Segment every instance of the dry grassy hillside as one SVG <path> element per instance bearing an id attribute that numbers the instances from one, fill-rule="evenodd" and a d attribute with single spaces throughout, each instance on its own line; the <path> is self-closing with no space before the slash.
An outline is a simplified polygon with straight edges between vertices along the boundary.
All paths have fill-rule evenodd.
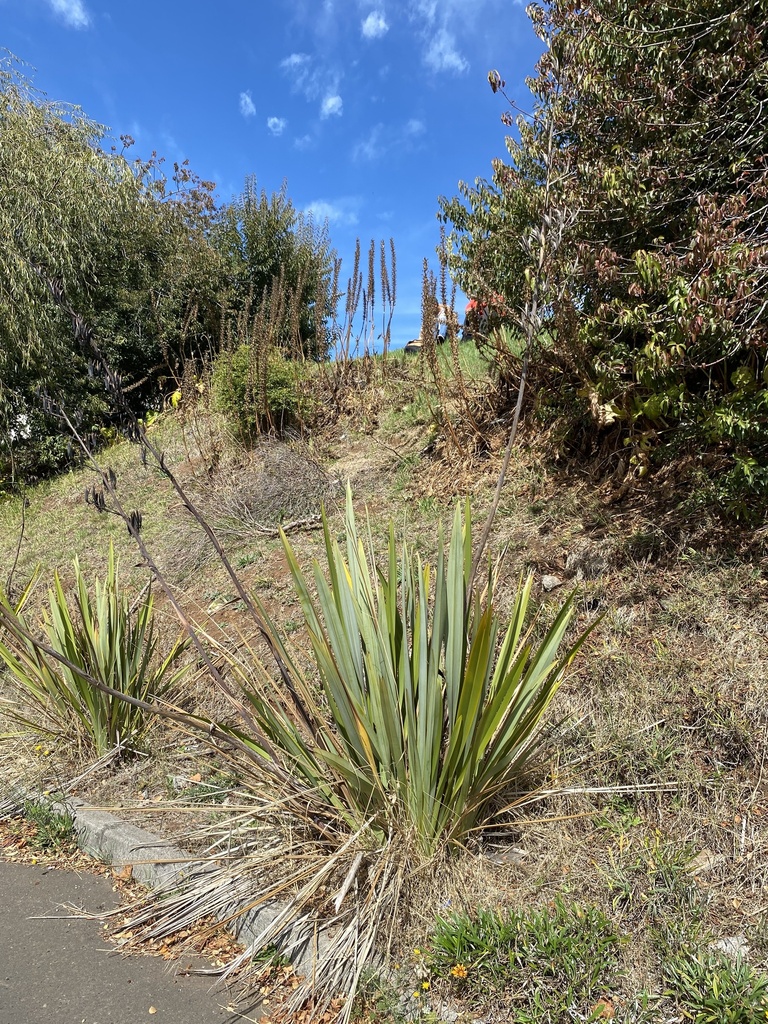
<path id="1" fill-rule="evenodd" d="M 524 429 L 490 541 L 499 576 L 498 606 L 505 615 L 522 573 L 533 572 L 541 631 L 568 592 L 577 590 L 576 630 L 601 617 L 547 716 L 548 739 L 538 773 L 539 799 L 505 818 L 505 827 L 479 834 L 453 859 L 413 882 L 415 898 L 387 955 L 388 971 L 370 979 L 356 1013 L 377 1020 L 518 1020 L 757 1021 L 758 979 L 767 962 L 768 680 L 768 536 L 727 536 L 715 522 L 685 522 L 640 492 L 617 501 L 612 490 L 549 462 Z M 434 557 L 439 523 L 450 524 L 455 498 L 468 496 L 478 525 L 490 502 L 504 432 L 481 456 L 436 446 L 431 405 L 418 386 L 389 380 L 346 416 L 301 440 L 266 440 L 250 453 L 235 446 L 215 417 L 205 412 L 169 414 L 152 425 L 151 437 L 214 528 L 245 588 L 259 597 L 307 666 L 308 650 L 298 603 L 276 528 L 283 524 L 303 566 L 321 554 L 320 503 L 325 502 L 333 531 L 343 531 L 344 482 L 350 481 L 360 522 L 367 516 L 374 545 L 384 551 L 390 519 L 426 558 Z M 32 604 L 41 608 L 54 569 L 70 582 L 74 554 L 89 577 L 103 576 L 109 540 L 119 554 L 122 581 L 137 596 L 150 579 L 120 518 L 85 505 L 83 494 L 97 477 L 84 467 L 0 504 L 0 564 L 13 596 L 41 569 Z M 145 754 L 88 774 L 77 793 L 200 848 L 207 840 L 193 830 L 222 818 L 222 802 L 242 804 L 245 784 L 232 759 L 204 749 L 201 741 L 158 721 Z M 185 611 L 207 637 L 232 649 L 255 632 L 220 561 L 161 473 L 124 442 L 98 456 L 116 475 L 119 500 L 143 513 L 142 537 Z M 62 788 L 87 767 L 73 746 L 26 733 L 5 719 L 0 755 L 4 780 L 47 789 Z M 233 710 L 201 671 L 176 699 L 187 710 L 226 720 Z M 163 641 L 169 643 L 179 629 L 167 599 L 154 584 Z M 733 961 L 707 951 L 717 941 L 746 951 Z M 711 994 L 715 970 L 734 1014 Z M 0 677 L 0 694 L 14 700 L 9 674 Z M 476 910 L 507 914 L 478 925 Z M 501 919 L 515 921 L 514 940 L 498 926 Z"/>

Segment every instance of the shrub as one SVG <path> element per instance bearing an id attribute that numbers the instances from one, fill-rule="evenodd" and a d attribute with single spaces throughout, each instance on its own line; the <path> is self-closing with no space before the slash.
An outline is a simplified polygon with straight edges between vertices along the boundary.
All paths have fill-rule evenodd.
<path id="1" fill-rule="evenodd" d="M 74 615 L 57 572 L 49 594 L 50 611 L 43 616 L 43 641 L 36 640 L 36 631 L 23 612 L 32 592 L 34 579 L 14 608 L 7 595 L 0 590 L 0 612 L 5 632 L 0 634 L 0 658 L 10 670 L 15 684 L 15 700 L 2 701 L 8 714 L 26 727 L 52 737 L 76 741 L 85 754 L 102 756 L 118 746 L 139 744 L 149 723 L 146 705 L 175 687 L 188 669 L 173 667 L 187 643 L 177 640 L 168 655 L 158 663 L 151 593 L 143 600 L 134 616 L 127 597 L 118 586 L 118 562 L 111 545 L 105 582 L 95 584 L 95 594 L 92 598 L 77 559 L 74 563 Z M 98 689 L 92 680 L 109 689 Z"/>
<path id="2" fill-rule="evenodd" d="M 494 161 L 492 181 L 462 186 L 459 198 L 441 200 L 441 216 L 455 228 L 447 240 L 449 267 L 469 295 L 501 292 L 519 324 L 532 323 L 525 306 L 532 301 L 553 342 L 532 350 L 531 371 L 543 390 L 576 391 L 576 400 L 564 405 L 563 420 L 577 449 L 605 452 L 610 444 L 639 480 L 663 463 L 696 464 L 713 480 L 704 497 L 732 517 L 763 519 L 768 485 L 767 385 L 765 296 L 768 271 L 765 225 L 768 131 L 764 116 L 764 3 L 729 0 L 714 6 L 686 0 L 676 5 L 645 0 L 600 1 L 576 8 L 567 0 L 550 0 L 527 7 L 535 30 L 546 46 L 531 81 L 533 116 L 501 115 L 505 124 L 518 126 L 517 138 L 507 138 L 510 162 Z M 493 91 L 506 95 L 498 71 L 488 75 Z M 611 430 L 615 438 L 596 442 L 599 432 Z"/>
<path id="3" fill-rule="evenodd" d="M 282 427 L 296 420 L 301 410 L 301 398 L 298 386 L 302 369 L 298 363 L 288 361 L 275 349 L 261 353 L 254 344 L 242 344 L 232 352 L 224 352 L 217 359 L 214 366 L 212 381 L 215 404 L 231 421 L 240 437 L 245 440 L 252 439 L 265 430 L 274 427 Z"/>

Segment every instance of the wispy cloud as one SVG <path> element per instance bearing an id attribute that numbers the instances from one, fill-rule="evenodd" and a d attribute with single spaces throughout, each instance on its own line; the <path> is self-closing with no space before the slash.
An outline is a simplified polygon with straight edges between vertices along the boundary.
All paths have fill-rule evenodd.
<path id="1" fill-rule="evenodd" d="M 286 119 L 274 116 L 272 116 L 267 119 L 267 127 L 273 136 L 278 136 L 282 135 L 286 128 L 288 123 Z"/>
<path id="2" fill-rule="evenodd" d="M 82 0 L 48 0 L 53 11 L 69 26 L 75 28 L 87 28 L 90 24 L 90 16 L 83 3 Z"/>
<path id="3" fill-rule="evenodd" d="M 317 222 L 326 222 L 340 226 L 355 226 L 358 222 L 359 199 L 352 197 L 345 197 L 333 200 L 318 199 L 308 204 L 305 208 L 304 212 L 310 215 Z"/>
<path id="4" fill-rule="evenodd" d="M 301 88 L 304 83 L 309 72 L 309 66 L 311 62 L 310 55 L 303 53 L 292 53 L 281 61 L 280 68 L 290 75 L 293 83 L 297 88 Z"/>
<path id="5" fill-rule="evenodd" d="M 435 72 L 447 71 L 464 72 L 469 68 L 469 64 L 456 48 L 455 38 L 446 28 L 440 28 L 432 37 L 428 43 L 424 55 L 424 63 Z"/>
<path id="6" fill-rule="evenodd" d="M 161 138 L 163 143 L 164 153 L 169 160 L 177 162 L 181 164 L 187 156 L 182 149 L 176 138 L 168 132 L 161 132 Z"/>
<path id="7" fill-rule="evenodd" d="M 294 52 L 280 62 L 280 68 L 285 73 L 289 80 L 291 88 L 294 92 L 302 92 L 309 101 L 317 100 L 324 92 L 328 92 L 328 77 L 309 54 Z"/>
<path id="8" fill-rule="evenodd" d="M 338 92 L 339 75 L 323 65 L 318 63 L 307 53 L 293 53 L 280 62 L 280 68 L 288 76 L 293 91 L 303 93 L 307 101 L 314 102 L 320 101 L 320 119 L 326 119 L 332 116 L 341 116 L 343 112 L 343 100 Z"/>
<path id="9" fill-rule="evenodd" d="M 427 68 L 436 73 L 446 72 L 459 73 L 465 72 L 470 67 L 467 59 L 459 50 L 456 36 L 466 38 L 468 28 L 482 18 L 488 0 L 440 0 L 414 0 L 410 13 L 410 20 L 418 25 L 423 45 L 422 58 Z"/>
<path id="10" fill-rule="evenodd" d="M 411 150 L 418 145 L 416 140 L 425 133 L 426 127 L 421 120 L 413 118 L 400 125 L 386 125 L 382 123 L 378 123 L 373 126 L 366 137 L 358 141 L 354 146 L 352 152 L 353 161 L 361 162 L 374 162 L 381 161 L 386 154 L 394 150 Z"/>
<path id="11" fill-rule="evenodd" d="M 387 148 L 383 143 L 382 139 L 384 128 L 383 124 L 379 123 L 372 128 L 366 138 L 357 142 L 353 148 L 352 156 L 355 161 L 372 162 L 379 160 L 383 155 Z"/>
<path id="12" fill-rule="evenodd" d="M 324 97 L 320 109 L 320 116 L 322 120 L 332 116 L 341 116 L 343 112 L 343 102 L 341 96 L 337 94 L 329 94 Z"/>
<path id="13" fill-rule="evenodd" d="M 246 118 L 253 117 L 256 113 L 256 108 L 253 102 L 250 91 L 240 92 L 239 101 L 239 107 L 241 115 Z"/>
<path id="14" fill-rule="evenodd" d="M 363 21 L 361 25 L 361 31 L 364 38 L 369 39 L 374 39 L 383 37 L 390 28 L 383 14 L 379 11 L 371 11 Z"/>
<path id="15" fill-rule="evenodd" d="M 416 0 L 415 7 L 415 11 L 429 23 L 434 22 L 438 8 L 437 0 Z"/>

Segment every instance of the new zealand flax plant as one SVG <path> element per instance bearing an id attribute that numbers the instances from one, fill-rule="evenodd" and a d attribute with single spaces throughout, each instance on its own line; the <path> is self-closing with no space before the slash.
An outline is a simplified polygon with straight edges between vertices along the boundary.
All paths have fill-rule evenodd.
<path id="1" fill-rule="evenodd" d="M 128 597 L 119 586 L 117 557 L 111 544 L 105 581 L 96 581 L 92 593 L 76 558 L 73 563 L 74 585 L 70 599 L 57 572 L 49 593 L 49 606 L 38 629 L 25 612 L 37 579 L 33 579 L 15 604 L 0 590 L 0 605 L 3 627 L 0 631 L 0 660 L 10 671 L 12 680 L 11 697 L 2 701 L 5 713 L 30 730 L 79 746 L 82 755 L 102 757 L 112 751 L 139 746 L 152 719 L 146 708 L 122 700 L 120 694 L 147 704 L 175 690 L 188 667 L 176 665 L 187 641 L 177 641 L 164 657 L 159 656 L 151 593 L 146 595 L 133 612 Z M 91 685 L 92 678 L 116 692 L 110 694 Z"/>
<path id="2" fill-rule="evenodd" d="M 529 623 L 532 577 L 520 584 L 508 624 L 502 626 L 494 606 L 492 583 L 468 586 L 473 559 L 470 512 L 456 507 L 448 546 L 440 535 L 434 564 L 425 563 L 407 542 L 399 543 L 391 527 L 386 563 L 376 565 L 371 538 L 360 538 L 349 491 L 346 503 L 346 541 L 339 544 L 324 516 L 325 562 L 304 573 L 285 535 L 282 540 L 310 644 L 311 657 L 288 646 L 262 605 L 258 609 L 263 631 L 281 672 L 271 673 L 248 644 L 228 656 L 230 679 L 237 678 L 243 699 L 239 726 L 225 726 L 233 745 L 229 753 L 254 802 L 236 821 L 212 826 L 211 855 L 220 863 L 188 890 L 164 893 L 162 902 L 141 911 L 127 926 L 157 938 L 239 901 L 252 909 L 278 902 L 283 911 L 269 917 L 255 944 L 283 943 L 288 927 L 313 942 L 321 932 L 317 963 L 295 993 L 296 1006 L 310 999 L 319 1015 L 341 991 L 348 997 L 340 1016 L 347 1019 L 361 974 L 377 949 L 386 948 L 413 900 L 413 878 L 450 855 L 492 821 L 534 798 L 530 771 L 540 747 L 539 725 L 586 635 L 565 640 L 574 609 L 573 597 L 567 599 L 547 628 Z"/>
<path id="3" fill-rule="evenodd" d="M 573 610 L 573 598 L 568 598 L 543 636 L 534 644 L 528 617 L 533 577 L 518 588 L 508 624 L 503 629 L 494 607 L 492 588 L 467 594 L 472 552 L 470 512 L 456 508 L 448 551 L 440 537 L 435 565 L 425 564 L 406 542 L 399 546 L 390 526 L 387 565 L 377 567 L 358 533 L 351 497 L 347 494 L 345 551 L 324 524 L 328 580 L 316 562 L 309 582 L 285 537 L 284 546 L 313 653 L 317 676 L 308 679 L 290 650 L 281 642 L 280 652 L 291 673 L 307 717 L 305 727 L 284 712 L 271 689 L 243 684 L 257 720 L 289 772 L 296 774 L 353 829 L 366 825 L 383 836 L 396 826 L 427 857 L 444 844 L 461 844 L 485 817 L 491 805 L 497 808 L 522 796 L 525 777 L 538 748 L 538 727 L 584 637 L 561 649 Z"/>

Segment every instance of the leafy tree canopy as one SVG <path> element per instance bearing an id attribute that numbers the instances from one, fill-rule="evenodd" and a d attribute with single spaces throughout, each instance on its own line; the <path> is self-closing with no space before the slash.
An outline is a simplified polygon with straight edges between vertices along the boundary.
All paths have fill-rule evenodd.
<path id="1" fill-rule="evenodd" d="M 213 200 L 213 183 L 202 181 L 183 163 L 166 174 L 162 159 L 128 160 L 132 140 L 124 135 L 121 146 L 108 146 L 104 130 L 77 108 L 53 102 L 32 87 L 15 57 L 0 61 L 0 321 L 0 480 L 14 473 L 28 477 L 55 470 L 71 456 L 71 440 L 52 410 L 59 401 L 91 442 L 113 430 L 112 413 L 93 351 L 94 344 L 120 378 L 127 399 L 137 413 L 161 403 L 165 377 L 179 375 L 188 358 L 215 356 L 227 317 L 243 343 L 251 340 L 254 327 L 269 326 L 265 345 L 314 357 L 326 354 L 324 322 L 330 307 L 331 252 L 326 231 L 295 212 L 284 188 L 271 198 L 257 195 L 251 178 L 238 201 L 217 209 Z M 54 403 L 40 403 L 43 393 Z"/>
<path id="2" fill-rule="evenodd" d="M 768 368 L 768 244 L 766 240 L 768 184 L 768 121 L 767 0 L 682 0 L 674 4 L 652 0 L 598 0 L 582 7 L 567 0 L 551 0 L 528 11 L 546 48 L 532 80 L 533 116 L 518 118 L 519 140 L 507 140 L 512 162 L 495 164 L 492 181 L 462 187 L 461 197 L 441 200 L 441 216 L 452 224 L 451 260 L 459 281 L 473 293 L 503 292 L 512 305 L 522 303 L 532 263 L 524 240 L 542 221 L 544 179 L 568 227 L 553 259 L 551 310 L 554 345 L 545 358 L 559 362 L 572 410 L 591 408 L 598 428 L 621 428 L 637 473 L 642 474 L 658 459 L 694 453 L 720 480 L 718 497 L 735 514 L 748 513 L 749 494 L 768 487 Z M 557 147 L 549 154 L 546 141 L 553 136 Z"/>
<path id="3" fill-rule="evenodd" d="M 245 313 L 263 330 L 268 324 L 274 336 L 270 340 L 290 356 L 300 355 L 322 359 L 328 354 L 324 323 L 331 310 L 332 273 L 336 254 L 330 244 L 326 226 L 318 227 L 311 218 L 297 212 L 287 194 L 287 184 L 270 196 L 263 190 L 259 194 L 255 177 L 248 177 L 242 194 L 222 211 L 214 237 L 227 265 L 230 306 L 235 314 Z"/>

